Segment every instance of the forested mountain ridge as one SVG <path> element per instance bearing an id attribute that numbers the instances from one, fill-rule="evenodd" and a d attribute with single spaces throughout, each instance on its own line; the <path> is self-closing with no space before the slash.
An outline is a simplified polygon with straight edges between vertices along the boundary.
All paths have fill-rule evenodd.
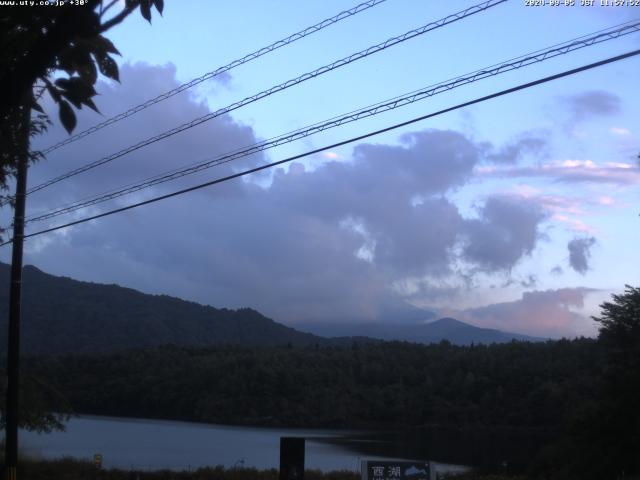
<path id="1" fill-rule="evenodd" d="M 291 327 L 277 322 L 250 308 L 233 310 L 202 305 L 166 295 L 153 295 L 112 284 L 100 284 L 51 275 L 29 265 L 24 267 L 21 335 L 23 351 L 28 354 L 122 351 L 170 344 L 186 346 L 204 346 L 231 344 L 248 346 L 311 345 L 350 345 L 354 340 L 362 343 L 375 342 L 379 339 L 409 341 L 417 343 L 436 343 L 444 339 L 456 344 L 509 342 L 513 339 L 529 341 L 540 340 L 521 335 L 480 328 L 449 318 L 429 323 L 402 323 L 391 317 L 387 323 L 311 325 L 304 323 Z M 10 266 L 0 262 L 0 351 L 5 350 L 6 344 Z M 417 311 L 412 314 L 434 315 L 431 311 Z"/>
<path id="2" fill-rule="evenodd" d="M 282 325 L 249 308 L 235 310 L 219 309 L 163 295 L 150 295 L 116 285 L 98 284 L 49 275 L 32 266 L 25 266 L 23 276 L 21 342 L 25 353 L 95 352 L 120 350 L 169 344 L 201 346 L 217 344 L 241 344 L 249 346 L 306 345 L 326 342 L 323 338 Z M 0 262 L 0 350 L 6 349 L 9 266 Z"/>

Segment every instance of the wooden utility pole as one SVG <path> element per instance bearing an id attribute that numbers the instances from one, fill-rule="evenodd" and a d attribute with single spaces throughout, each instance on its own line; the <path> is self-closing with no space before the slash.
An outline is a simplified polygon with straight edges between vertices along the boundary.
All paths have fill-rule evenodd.
<path id="1" fill-rule="evenodd" d="M 21 107 L 20 124 L 20 134 L 17 138 L 21 143 L 16 160 L 16 188 L 13 229 L 11 275 L 10 285 L 8 335 L 7 364 L 7 391 L 5 421 L 5 480 L 17 480 L 19 405 L 19 382 L 21 297 L 25 211 L 27 175 L 29 156 L 29 144 L 31 113 L 30 104 L 25 102 Z"/>

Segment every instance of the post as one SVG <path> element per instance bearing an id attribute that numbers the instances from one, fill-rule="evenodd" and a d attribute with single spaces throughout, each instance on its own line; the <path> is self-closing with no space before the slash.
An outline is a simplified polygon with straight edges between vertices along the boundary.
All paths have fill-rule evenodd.
<path id="1" fill-rule="evenodd" d="M 17 160 L 16 187 L 13 232 L 11 274 L 9 304 L 8 339 L 7 360 L 7 391 L 5 421 L 5 480 L 17 480 L 18 443 L 19 375 L 21 300 L 22 270 L 23 257 L 24 225 L 29 146 L 30 123 L 31 109 L 28 102 L 22 105 L 20 139 L 21 144 Z"/>
<path id="2" fill-rule="evenodd" d="M 280 469 L 279 480 L 304 480 L 305 451 L 305 439 L 298 437 L 281 437 L 280 442 Z"/>

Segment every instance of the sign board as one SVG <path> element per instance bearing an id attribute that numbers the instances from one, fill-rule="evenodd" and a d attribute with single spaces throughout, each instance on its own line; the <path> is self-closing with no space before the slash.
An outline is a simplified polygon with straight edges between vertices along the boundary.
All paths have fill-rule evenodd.
<path id="1" fill-rule="evenodd" d="M 430 462 L 395 461 L 391 460 L 363 460 L 361 468 L 361 474 L 362 480 L 431 480 Z"/>
<path id="2" fill-rule="evenodd" d="M 101 468 L 102 466 L 102 461 L 103 459 L 102 454 L 94 454 L 93 459 L 94 464 L 97 468 Z"/>

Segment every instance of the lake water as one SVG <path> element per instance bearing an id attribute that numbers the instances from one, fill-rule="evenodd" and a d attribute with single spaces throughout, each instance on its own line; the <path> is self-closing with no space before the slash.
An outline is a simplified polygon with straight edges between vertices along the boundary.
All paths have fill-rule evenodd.
<path id="1" fill-rule="evenodd" d="M 162 469 L 185 470 L 208 466 L 222 465 L 228 468 L 236 466 L 253 467 L 260 469 L 279 468 L 279 443 L 282 436 L 304 437 L 306 441 L 305 462 L 306 468 L 325 471 L 340 470 L 359 471 L 361 459 L 400 458 L 391 447 L 385 454 L 385 440 L 373 438 L 362 432 L 320 430 L 237 427 L 169 421 L 128 419 L 108 417 L 80 416 L 69 420 L 66 431 L 43 434 L 21 431 L 20 436 L 21 453 L 32 457 L 52 459 L 67 456 L 83 459 L 92 459 L 95 453 L 102 454 L 105 468 L 138 469 Z M 437 471 L 449 471 L 461 468 L 454 465 L 436 464 Z M 419 460 L 428 460 L 428 458 L 413 458 Z"/>

